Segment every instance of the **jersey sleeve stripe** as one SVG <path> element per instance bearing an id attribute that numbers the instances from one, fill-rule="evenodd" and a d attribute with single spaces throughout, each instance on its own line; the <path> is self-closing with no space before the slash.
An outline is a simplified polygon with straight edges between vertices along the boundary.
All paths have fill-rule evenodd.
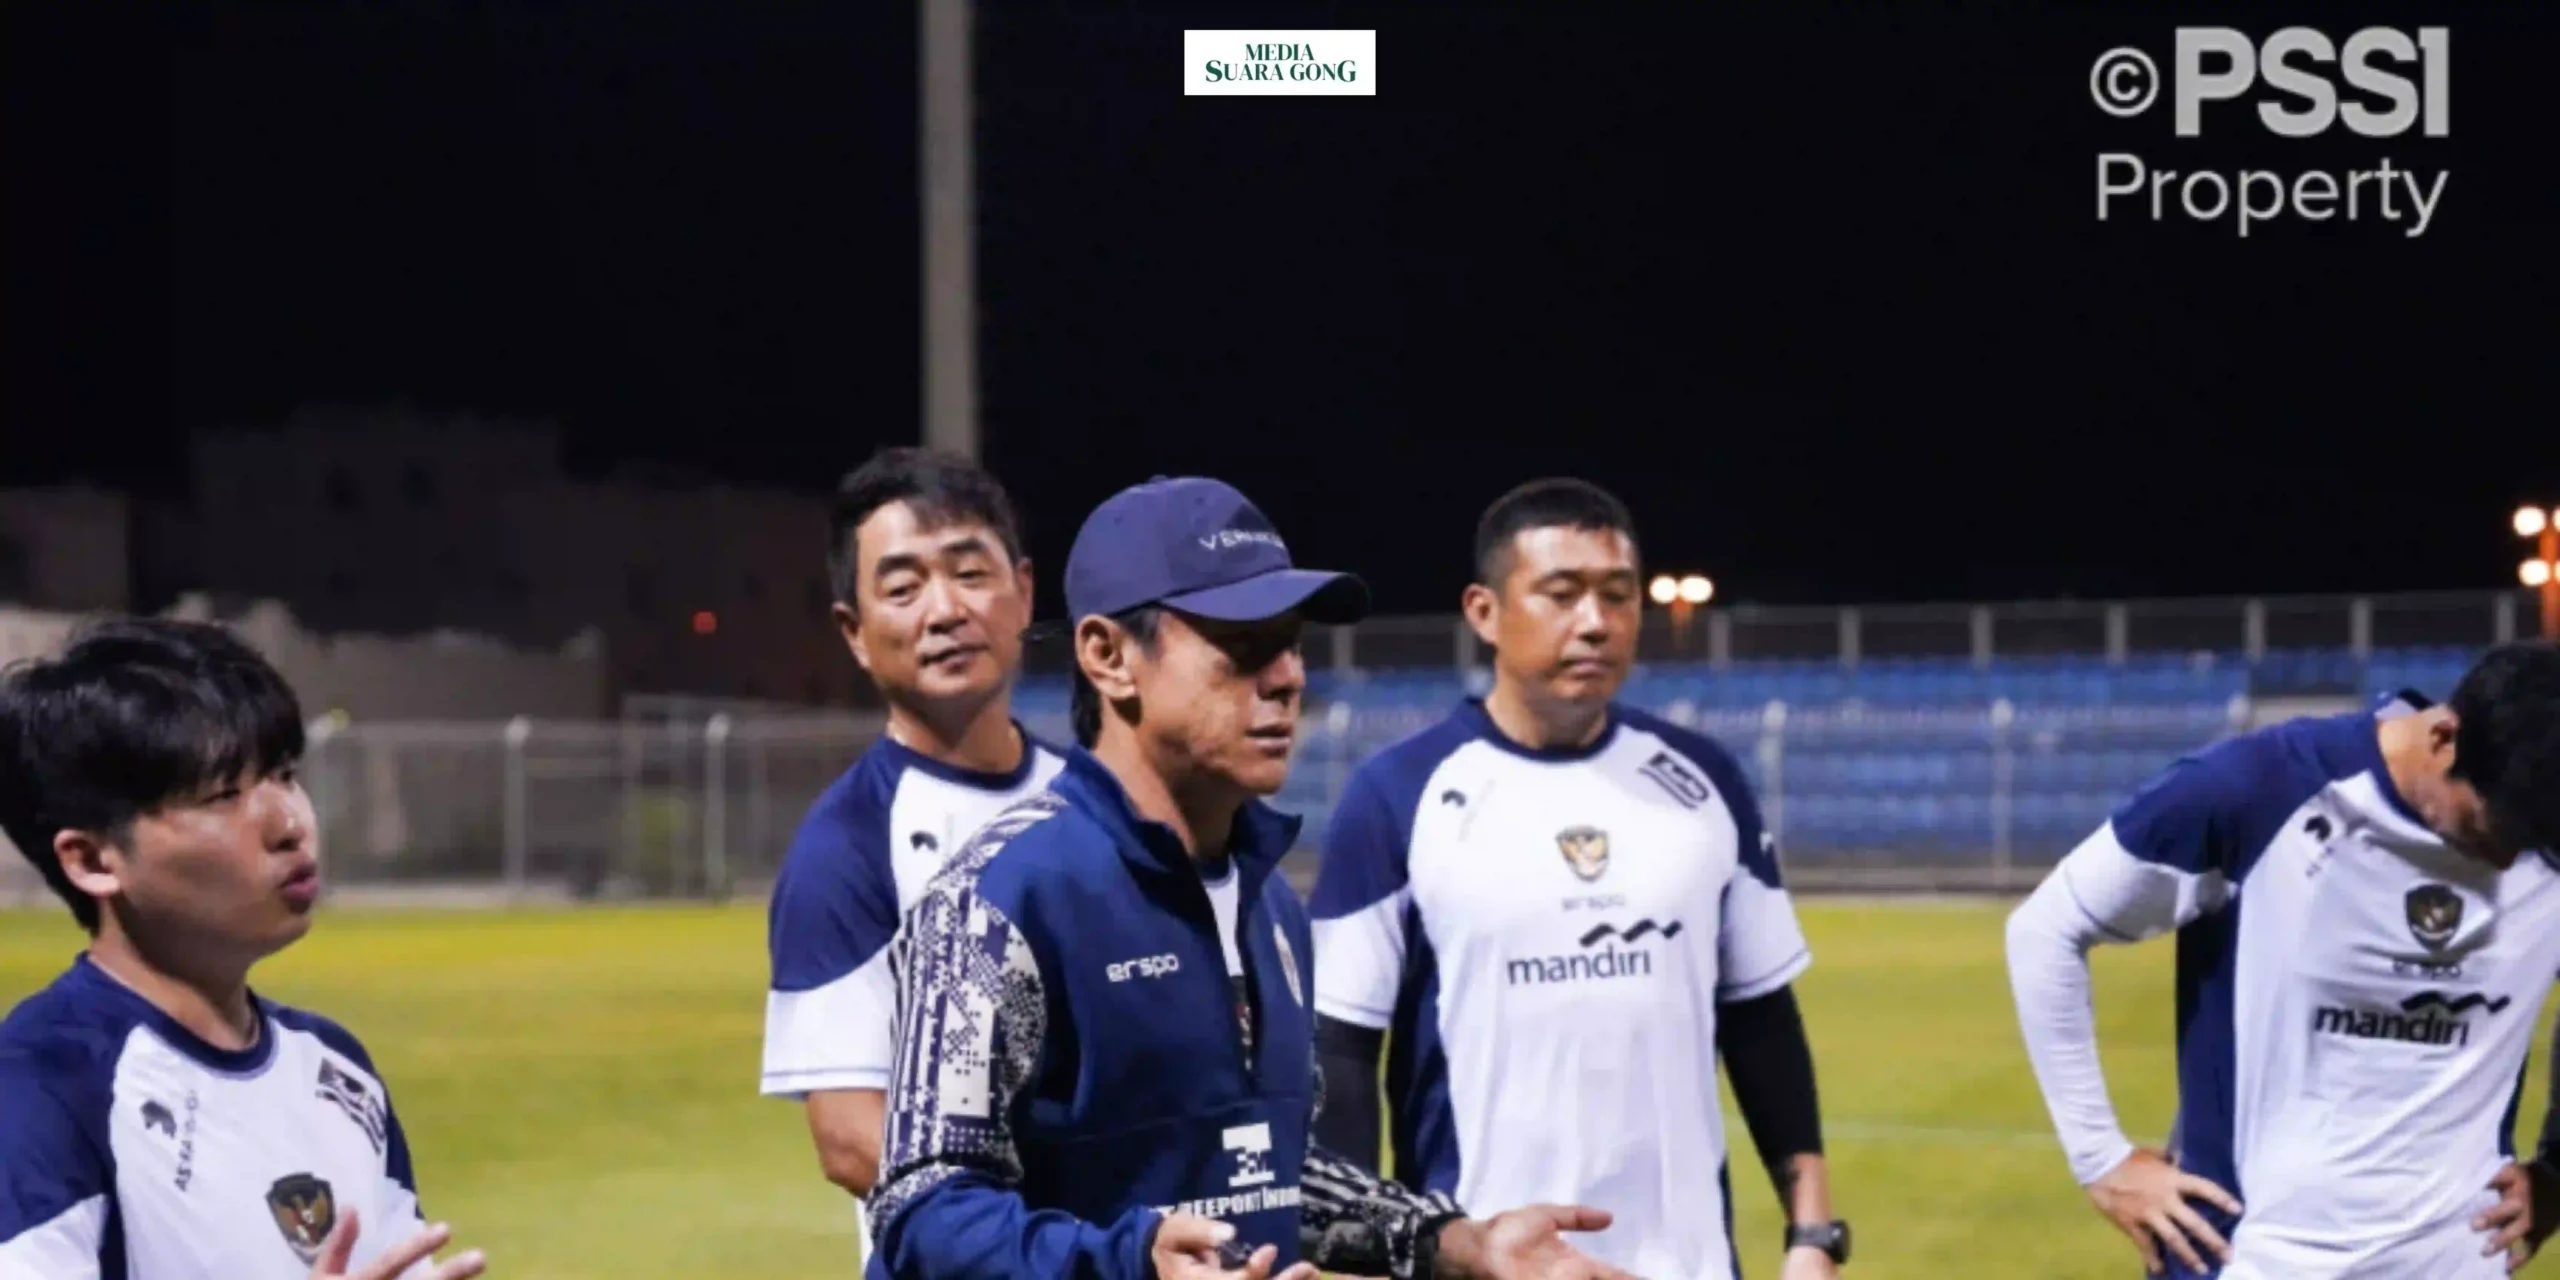
<path id="1" fill-rule="evenodd" d="M 839 1087 L 884 1088 L 891 1062 L 896 992 L 889 953 L 882 951 L 842 978 L 805 991 L 768 992 L 762 1069 L 763 1091 L 769 1094 Z M 828 1076 L 861 1077 L 865 1084 L 812 1083 Z"/>
<path id="2" fill-rule="evenodd" d="M 2089 907 L 2072 881 L 2070 860 L 2065 859 L 2056 869 L 2064 894 L 2074 907 L 2101 933 L 2113 941 L 2129 944 L 2141 941 L 2138 937 L 2120 930 Z"/>
<path id="3" fill-rule="evenodd" d="M 1785 985 L 1810 967 L 1811 955 L 1809 947 L 1799 950 L 1784 963 L 1749 981 L 1719 985 L 1717 994 L 1720 1001 L 1732 1002 L 1754 998 L 1767 994 Z"/>
<path id="4" fill-rule="evenodd" d="M 844 1068 L 794 1071 L 767 1071 L 761 1076 L 761 1092 L 767 1096 L 800 1100 L 811 1094 L 843 1090 L 862 1090 L 885 1091 L 888 1086 L 889 1074 L 885 1068 Z"/>

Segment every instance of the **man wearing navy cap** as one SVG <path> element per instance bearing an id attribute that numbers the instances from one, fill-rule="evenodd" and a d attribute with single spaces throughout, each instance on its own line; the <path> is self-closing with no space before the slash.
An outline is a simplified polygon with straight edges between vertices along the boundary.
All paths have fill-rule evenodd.
<path id="1" fill-rule="evenodd" d="M 1355 576 L 1297 569 L 1271 523 L 1236 489 L 1211 479 L 1161 477 L 1113 496 L 1088 518 L 1071 552 L 1065 581 L 1077 663 L 1075 717 L 1079 746 L 1050 790 L 996 817 L 934 878 L 893 946 L 899 1014 L 872 1266 L 875 1274 L 918 1279 L 1075 1276 L 1109 1280 L 1234 1276 L 1304 1280 L 1318 1267 L 1349 1274 L 1610 1280 L 1625 1274 L 1585 1258 L 1560 1233 L 1605 1228 L 1609 1216 L 1584 1207 L 1532 1206 L 1475 1222 L 1446 1197 L 1405 1191 L 1311 1147 L 1308 1134 L 1322 1094 L 1311 1047 L 1311 942 L 1304 907 L 1276 871 L 1300 824 L 1262 803 L 1285 781 L 1305 678 L 1298 642 L 1305 622 L 1351 623 L 1366 610 L 1367 589 Z"/>

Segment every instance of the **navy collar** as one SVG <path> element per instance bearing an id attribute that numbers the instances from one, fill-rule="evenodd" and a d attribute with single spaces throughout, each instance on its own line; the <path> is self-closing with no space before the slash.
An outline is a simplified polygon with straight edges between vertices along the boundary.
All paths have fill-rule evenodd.
<path id="1" fill-rule="evenodd" d="M 968 769 L 941 761 L 917 751 L 899 742 L 884 729 L 878 741 L 878 747 L 898 769 L 913 769 L 959 786 L 988 791 L 1009 791 L 1019 786 L 1030 777 L 1037 764 L 1041 744 L 1017 721 L 1009 721 L 1022 745 L 1021 759 L 1012 770 L 1001 772 L 988 772 Z"/>
<path id="2" fill-rule="evenodd" d="M 2348 716 L 2347 721 L 2358 730 L 2350 736 L 2359 761 L 2373 778 L 2377 791 L 2394 810 L 2421 830 L 2433 834 L 2434 830 L 2398 790 L 2381 750 L 2380 735 L 2385 715 Z M 2429 705 L 2422 696 L 2410 692 L 2399 695 L 2402 700 L 2415 699 L 2412 709 L 2423 709 Z"/>
<path id="3" fill-rule="evenodd" d="M 1513 755 L 1541 762 L 1575 762 L 1595 758 L 1613 743 L 1623 717 L 1614 702 L 1606 709 L 1603 730 L 1591 743 L 1580 746 L 1534 747 L 1509 737 L 1491 717 L 1481 697 L 1470 697 L 1463 700 L 1455 714 L 1482 740 Z"/>
<path id="4" fill-rule="evenodd" d="M 1079 746 L 1068 753 L 1064 769 L 1051 786 L 1111 831 L 1123 859 L 1139 871 L 1160 874 L 1179 871 L 1197 878 L 1206 873 L 1170 827 L 1138 814 L 1121 780 L 1087 750 Z M 1294 847 L 1303 822 L 1300 817 L 1280 812 L 1259 800 L 1251 800 L 1239 810 L 1231 831 L 1228 853 L 1238 876 L 1243 897 L 1249 902 L 1258 892 L 1262 881 Z"/>
<path id="5" fill-rule="evenodd" d="M 173 1049 L 212 1071 L 233 1076 L 253 1076 L 262 1072 L 274 1056 L 279 1030 L 272 1005 L 253 991 L 248 996 L 259 1023 L 258 1041 L 244 1050 L 224 1050 L 205 1041 L 141 995 L 105 971 L 84 951 L 76 957 L 71 972 L 72 979 L 107 1001 L 132 1011 L 143 1024 Z"/>

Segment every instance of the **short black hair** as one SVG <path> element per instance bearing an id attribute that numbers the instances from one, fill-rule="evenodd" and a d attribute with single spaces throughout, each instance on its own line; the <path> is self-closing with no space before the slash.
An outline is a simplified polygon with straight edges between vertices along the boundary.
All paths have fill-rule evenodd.
<path id="1" fill-rule="evenodd" d="M 1478 522 L 1475 541 L 1475 570 L 1479 584 L 1498 588 L 1510 572 L 1514 540 L 1520 533 L 1534 529 L 1558 527 L 1621 532 L 1633 543 L 1637 538 L 1629 510 L 1617 497 L 1594 483 L 1577 478 L 1555 477 L 1532 480 L 1506 493 L 1487 508 Z"/>
<path id="2" fill-rule="evenodd" d="M 1090 750 L 1098 741 L 1103 708 L 1098 690 L 1082 672 L 1079 661 L 1072 666 L 1071 725 L 1078 744 Z M 1152 654 L 1159 643 L 1162 606 L 1142 605 L 1108 616 L 1130 634 L 1142 649 Z"/>
<path id="3" fill-rule="evenodd" d="M 99 927 L 99 904 L 71 883 L 54 852 L 55 837 L 63 830 L 89 830 L 118 845 L 127 840 L 134 820 L 219 781 L 273 774 L 298 762 L 306 747 L 301 706 L 282 675 L 246 643 L 215 624 L 159 619 L 117 619 L 85 629 L 58 658 L 23 660 L 0 675 L 0 828 L 93 935 Z"/>
<path id="4" fill-rule="evenodd" d="M 905 502 L 928 527 L 968 522 L 982 524 L 996 534 L 1011 563 L 1023 559 L 1018 514 L 1006 490 L 991 473 L 971 461 L 949 453 L 917 447 L 895 447 L 878 452 L 860 468 L 841 479 L 831 506 L 827 557 L 832 591 L 839 602 L 854 607 L 859 562 L 854 547 L 855 530 L 872 515 L 890 503 Z"/>
<path id="5" fill-rule="evenodd" d="M 2460 681 L 2447 703 L 2458 719 L 2451 775 L 2471 784 L 2484 799 L 2492 832 L 2517 847 L 2560 856 L 2560 648 L 2547 641 L 2528 641 L 2499 646 L 2486 653 Z"/>

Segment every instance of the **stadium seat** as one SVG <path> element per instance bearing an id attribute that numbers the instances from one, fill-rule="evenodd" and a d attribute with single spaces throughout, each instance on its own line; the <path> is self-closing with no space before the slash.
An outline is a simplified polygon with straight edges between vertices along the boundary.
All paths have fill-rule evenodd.
<path id="1" fill-rule="evenodd" d="M 2087 836 L 2119 800 L 2181 757 L 2231 732 L 2234 700 L 2278 688 L 2378 692 L 2409 686 L 2441 699 L 2475 654 L 2465 649 L 2380 650 L 2365 664 L 2343 650 L 2277 650 L 2255 665 L 2233 654 L 2145 653 L 2115 663 L 2089 655 L 2003 658 L 1978 668 L 1964 657 L 1878 657 L 1853 669 L 1822 658 L 1644 664 L 1628 682 L 1623 700 L 1705 735 L 1727 748 L 1793 848 L 1877 858 L 1984 856 L 2004 831 L 2013 857 L 2054 857 Z M 1370 755 L 1437 722 L 1472 688 L 1454 669 L 1439 668 L 1310 672 L 1307 733 L 1281 805 L 1307 818 L 1307 839 L 1318 843 L 1341 779 Z M 1069 684 L 1054 677 L 1025 681 L 1017 693 L 1018 712 L 1036 731 L 1064 736 Z M 1783 726 L 1771 729 L 1772 704 L 1785 705 Z"/>

